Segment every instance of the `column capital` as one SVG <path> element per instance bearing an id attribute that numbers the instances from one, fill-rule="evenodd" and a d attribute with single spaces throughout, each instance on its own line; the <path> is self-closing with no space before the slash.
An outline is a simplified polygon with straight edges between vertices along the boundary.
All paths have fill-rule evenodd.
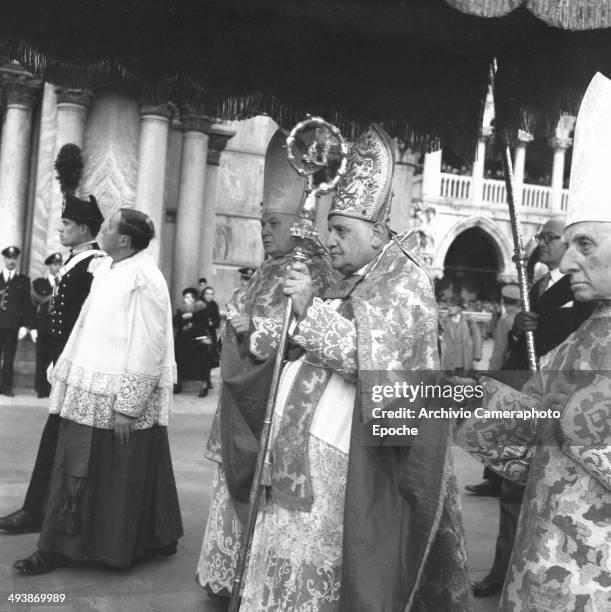
<path id="1" fill-rule="evenodd" d="M 517 137 L 517 143 L 515 144 L 522 144 L 526 145 L 534 140 L 534 136 L 528 132 L 520 129 L 518 132 Z"/>
<path id="2" fill-rule="evenodd" d="M 187 113 L 181 112 L 181 123 L 180 128 L 183 133 L 188 132 L 199 132 L 205 134 L 209 133 L 212 123 L 209 117 L 195 113 Z"/>
<path id="3" fill-rule="evenodd" d="M 209 138 L 208 144 L 207 163 L 211 165 L 218 166 L 220 163 L 220 154 L 224 151 L 229 140 L 235 135 L 235 131 L 231 130 L 220 125 L 212 125 L 208 132 Z"/>
<path id="4" fill-rule="evenodd" d="M 58 105 L 68 105 L 79 106 L 87 110 L 91 104 L 94 95 L 92 91 L 87 89 L 82 89 L 58 86 L 55 89 Z"/>
<path id="5" fill-rule="evenodd" d="M 42 81 L 36 78 L 29 72 L 16 62 L 6 63 L 0 67 L 0 82 L 2 87 L 3 101 L 6 107 L 18 107 L 27 109 L 31 109 L 35 98 L 42 85 Z"/>
<path id="6" fill-rule="evenodd" d="M 166 103 L 157 105 L 153 105 L 141 103 L 140 108 L 140 114 L 142 118 L 149 118 L 168 121 L 172 118 L 175 112 L 175 106 L 171 103 Z"/>
<path id="7" fill-rule="evenodd" d="M 549 139 L 549 143 L 553 150 L 555 151 L 568 149 L 573 143 L 573 141 L 571 138 L 557 137 L 553 137 Z"/>

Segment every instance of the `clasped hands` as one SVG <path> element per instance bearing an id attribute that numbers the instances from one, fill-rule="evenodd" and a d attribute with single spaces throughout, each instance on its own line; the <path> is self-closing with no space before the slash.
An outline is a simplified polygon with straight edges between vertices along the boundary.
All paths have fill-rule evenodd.
<path id="1" fill-rule="evenodd" d="M 302 262 L 296 262 L 288 267 L 284 280 L 282 281 L 283 293 L 292 299 L 292 305 L 294 313 L 297 317 L 301 317 L 313 296 L 312 280 L 307 265 Z"/>

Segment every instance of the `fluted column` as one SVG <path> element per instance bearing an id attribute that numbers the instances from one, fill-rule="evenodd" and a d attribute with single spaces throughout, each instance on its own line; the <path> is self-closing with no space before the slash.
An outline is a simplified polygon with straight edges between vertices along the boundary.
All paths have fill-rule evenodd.
<path id="1" fill-rule="evenodd" d="M 203 276 L 211 280 L 213 269 L 213 256 L 216 226 L 216 215 L 218 184 L 218 176 L 221 154 L 226 147 L 228 141 L 234 136 L 235 132 L 219 125 L 214 125 L 208 132 L 208 144 L 205 186 L 204 203 L 201 219 L 199 271 L 197 276 Z"/>
<path id="2" fill-rule="evenodd" d="M 0 249 L 10 245 L 16 245 L 22 248 L 24 244 L 27 198 L 32 120 L 32 109 L 34 98 L 41 83 L 17 64 L 8 64 L 0 69 L 5 110 L 0 151 Z"/>
<path id="3" fill-rule="evenodd" d="M 174 255 L 174 273 L 173 280 L 174 293 L 177 298 L 183 289 L 196 283 L 199 273 L 200 235 L 201 231 L 206 181 L 206 169 L 210 120 L 200 115 L 184 113 L 182 117 L 182 130 L 183 134 L 178 203 L 176 221 L 176 235 Z"/>
<path id="4" fill-rule="evenodd" d="M 552 212 L 560 214 L 562 212 L 561 208 L 563 185 L 566 150 L 570 147 L 573 141 L 569 138 L 565 138 L 555 137 L 550 140 L 550 144 L 553 149 L 553 163 L 551 188 L 552 192 L 551 203 L 551 208 Z"/>
<path id="5" fill-rule="evenodd" d="M 422 186 L 422 193 L 423 197 L 439 197 L 441 188 L 441 173 L 442 151 L 441 149 L 437 151 L 425 154 L 424 159 Z"/>
<path id="6" fill-rule="evenodd" d="M 57 106 L 56 117 L 56 134 L 54 160 L 62 145 L 72 142 L 82 148 L 84 143 L 85 124 L 88 110 L 93 98 L 93 93 L 89 90 L 61 87 L 55 88 Z M 53 180 L 51 190 L 51 200 L 49 210 L 49 225 L 47 237 L 47 253 L 62 249 L 57 229 L 59 228 L 63 198 L 58 180 Z"/>
<path id="7" fill-rule="evenodd" d="M 492 133 L 492 129 L 489 127 L 483 127 L 478 140 L 476 154 L 473 164 L 471 191 L 471 202 L 478 203 L 482 201 L 483 193 L 483 185 L 485 164 L 486 150 L 487 142 Z"/>
<path id="8" fill-rule="evenodd" d="M 144 212 L 151 218 L 155 226 L 157 238 L 151 242 L 148 251 L 152 258 L 159 264 L 161 240 L 165 221 L 164 214 L 164 194 L 166 167 L 166 159 L 170 121 L 174 109 L 168 104 L 156 106 L 143 105 L 140 110 L 141 118 L 138 160 L 139 158 L 135 208 Z"/>
<path id="9" fill-rule="evenodd" d="M 514 197 L 516 205 L 521 206 L 522 204 L 522 196 L 524 180 L 525 161 L 527 145 L 533 140 L 533 136 L 529 133 L 519 129 L 517 141 L 514 148 L 513 171 Z"/>
<path id="10" fill-rule="evenodd" d="M 410 222 L 410 214 L 412 194 L 412 187 L 414 172 L 420 155 L 404 145 L 395 138 L 395 170 L 393 178 L 393 190 L 394 196 L 391 205 L 391 227 L 396 231 L 406 230 Z"/>

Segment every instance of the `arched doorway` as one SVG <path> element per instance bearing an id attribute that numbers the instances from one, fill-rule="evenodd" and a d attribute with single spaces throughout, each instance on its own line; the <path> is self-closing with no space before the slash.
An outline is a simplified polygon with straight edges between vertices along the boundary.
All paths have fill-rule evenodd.
<path id="1" fill-rule="evenodd" d="M 499 294 L 499 284 L 497 279 L 501 266 L 499 259 L 499 249 L 489 234 L 479 227 L 471 227 L 458 234 L 451 244 L 446 253 L 443 265 L 444 269 L 443 277 L 437 281 L 437 290 L 438 298 L 442 301 L 454 295 L 461 295 L 466 302 L 489 301 L 497 301 Z"/>

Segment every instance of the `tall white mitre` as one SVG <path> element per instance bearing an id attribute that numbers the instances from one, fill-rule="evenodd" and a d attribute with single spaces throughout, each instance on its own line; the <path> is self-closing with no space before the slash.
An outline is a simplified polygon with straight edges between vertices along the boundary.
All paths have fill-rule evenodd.
<path id="1" fill-rule="evenodd" d="M 590 82 L 579 109 L 575 129 L 566 226 L 583 221 L 611 223 L 611 81 L 598 72 Z"/>

